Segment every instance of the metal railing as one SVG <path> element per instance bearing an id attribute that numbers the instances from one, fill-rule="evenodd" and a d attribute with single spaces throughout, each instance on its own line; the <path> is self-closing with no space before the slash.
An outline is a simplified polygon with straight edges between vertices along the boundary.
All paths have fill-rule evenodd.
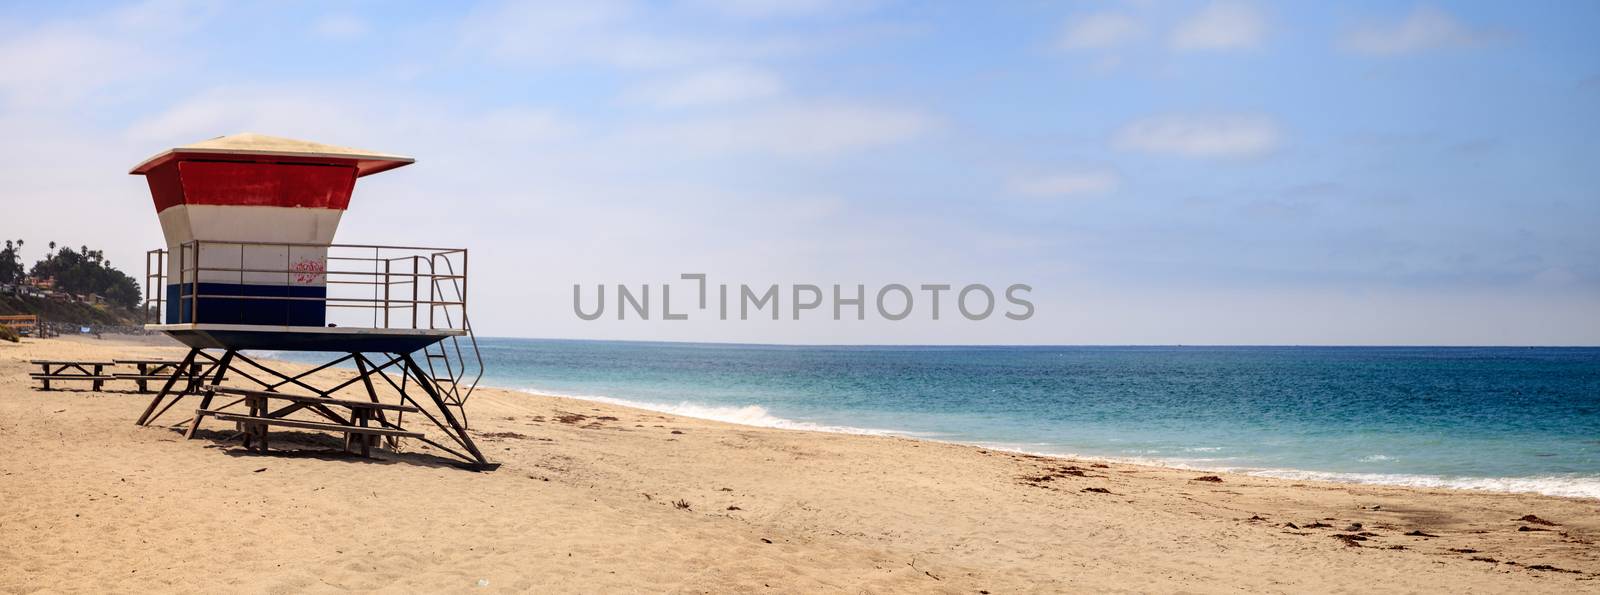
<path id="1" fill-rule="evenodd" d="M 467 250 L 402 246 L 203 241 L 196 240 L 177 245 L 175 254 L 165 248 L 146 252 L 146 323 L 168 323 L 249 320 L 244 324 L 280 324 L 297 327 L 320 313 L 322 323 L 331 326 L 390 329 L 466 329 L 467 285 Z"/>

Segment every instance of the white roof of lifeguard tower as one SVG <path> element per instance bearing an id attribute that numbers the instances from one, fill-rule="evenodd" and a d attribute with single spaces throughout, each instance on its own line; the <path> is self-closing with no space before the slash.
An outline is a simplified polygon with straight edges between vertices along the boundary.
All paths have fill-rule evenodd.
<path id="1" fill-rule="evenodd" d="M 210 155 L 239 157 L 244 156 L 283 157 L 299 158 L 311 162 L 351 164 L 357 168 L 357 178 L 414 163 L 414 158 L 366 150 L 252 133 L 248 132 L 218 137 L 170 149 L 152 156 L 130 170 L 130 174 L 141 175 L 158 166 L 180 156 L 188 157 Z"/>

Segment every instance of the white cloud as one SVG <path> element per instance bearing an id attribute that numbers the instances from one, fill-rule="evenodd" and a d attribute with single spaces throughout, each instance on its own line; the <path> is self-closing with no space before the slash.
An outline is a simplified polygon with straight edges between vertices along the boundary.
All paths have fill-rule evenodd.
<path id="1" fill-rule="evenodd" d="M 0 42 L 0 83 L 0 96 L 14 103 L 46 107 L 56 104 L 75 101 L 104 88 L 135 80 L 152 70 L 154 57 L 137 44 L 88 31 L 72 30 L 46 30 L 10 38 Z"/>
<path id="2" fill-rule="evenodd" d="M 535 108 L 517 107 L 472 114 L 461 122 L 460 128 L 465 138 L 524 145 L 561 139 L 573 130 L 573 126 L 551 111 Z"/>
<path id="3" fill-rule="evenodd" d="M 1562 267 L 1553 267 L 1544 269 L 1534 274 L 1532 280 L 1536 285 L 1550 287 L 1563 287 L 1573 285 L 1582 280 L 1578 275 L 1569 269 Z"/>
<path id="4" fill-rule="evenodd" d="M 1214 50 L 1248 48 L 1258 46 L 1267 31 L 1264 17 L 1252 6 L 1240 2 L 1218 1 L 1210 4 L 1188 21 L 1183 23 L 1173 32 L 1170 42 L 1173 47 L 1179 50 Z"/>
<path id="5" fill-rule="evenodd" d="M 349 101 L 332 94 L 252 86 L 213 89 L 174 103 L 168 109 L 133 122 L 125 132 L 129 139 L 155 145 L 184 144 L 220 135 L 249 131 L 277 136 L 308 138 L 339 144 L 328 137 L 341 129 L 349 129 L 366 120 L 362 110 L 349 105 Z"/>
<path id="6" fill-rule="evenodd" d="M 529 145 L 563 137 L 572 128 L 550 111 L 527 107 L 467 112 L 462 108 L 379 89 L 344 86 L 335 88 L 320 84 L 257 86 L 215 87 L 177 102 L 164 110 L 133 122 L 124 133 L 126 139 L 143 146 L 160 147 L 188 143 L 220 135 L 248 132 L 305 139 L 383 151 L 406 152 L 422 138 L 431 146 L 449 145 L 479 148 Z"/>
<path id="7" fill-rule="evenodd" d="M 1069 24 L 1058 42 L 1058 46 L 1065 49 L 1103 49 L 1123 44 L 1142 35 L 1144 29 L 1137 19 L 1124 14 L 1114 13 L 1096 13 L 1076 20 Z"/>
<path id="8" fill-rule="evenodd" d="M 464 23 L 463 38 L 468 46 L 481 49 L 497 59 L 537 66 L 582 63 L 591 63 L 624 68 L 655 68 L 691 65 L 733 53 L 727 44 L 700 37 L 676 37 L 643 30 L 634 24 L 634 5 L 617 1 L 596 0 L 585 2 L 503 2 L 473 13 Z"/>
<path id="9" fill-rule="evenodd" d="M 312 32 L 323 38 L 338 40 L 349 40 L 365 36 L 370 29 L 366 21 L 352 15 L 337 14 L 320 17 L 313 25 Z"/>
<path id="10" fill-rule="evenodd" d="M 1019 179 L 1012 182 L 1012 191 L 1025 196 L 1042 197 L 1064 197 L 1102 195 L 1113 191 L 1120 186 L 1121 178 L 1116 172 L 1108 170 L 1075 170 Z"/>
<path id="11" fill-rule="evenodd" d="M 157 88 L 153 80 L 166 72 L 181 71 L 195 61 L 194 53 L 175 50 L 174 46 L 186 33 L 207 23 L 212 6 L 180 1 L 153 0 L 72 20 L 0 32 L 0 90 L 0 106 L 69 111 L 87 109 L 78 102 L 115 95 L 121 97 L 136 95 L 144 88 Z"/>
<path id="12" fill-rule="evenodd" d="M 152 35 L 170 36 L 202 29 L 214 15 L 226 8 L 227 4 L 206 0 L 145 0 L 116 10 L 107 15 L 108 22 L 117 29 L 127 32 L 136 31 Z"/>
<path id="13" fill-rule="evenodd" d="M 933 127 L 933 119 L 919 112 L 857 105 L 815 105 L 811 106 L 790 106 L 739 115 L 709 118 L 648 128 L 633 135 L 633 141 L 665 151 L 705 153 L 735 153 L 756 152 L 795 156 L 828 156 L 911 140 Z"/>
<path id="14" fill-rule="evenodd" d="M 539 68 L 573 65 L 596 66 L 628 70 L 698 68 L 731 63 L 744 63 L 826 52 L 871 39 L 904 34 L 896 28 L 814 30 L 803 33 L 708 27 L 702 14 L 691 19 L 665 18 L 673 12 L 666 6 L 622 0 L 591 0 L 583 2 L 532 1 L 522 2 L 505 1 L 489 3 L 472 11 L 460 24 L 457 35 L 462 49 L 483 55 L 502 64 Z M 862 5 L 854 3 L 848 10 L 859 10 Z"/>
<path id="15" fill-rule="evenodd" d="M 1343 48 L 1355 52 L 1378 55 L 1394 55 L 1441 48 L 1478 46 L 1505 38 L 1504 32 L 1474 28 L 1462 23 L 1448 13 L 1433 7 L 1419 7 L 1404 20 L 1397 23 L 1371 23 L 1349 31 L 1340 42 Z"/>
<path id="16" fill-rule="evenodd" d="M 680 78 L 643 85 L 627 94 L 631 100 L 663 107 L 696 107 L 724 105 L 778 96 L 783 90 L 783 83 L 777 75 L 769 71 L 757 68 L 734 66 L 707 69 L 694 72 Z"/>
<path id="17" fill-rule="evenodd" d="M 771 18 L 813 16 L 844 12 L 858 12 L 877 3 L 864 0 L 693 0 L 693 4 L 700 5 L 719 13 L 742 18 Z"/>
<path id="18" fill-rule="evenodd" d="M 1214 114 L 1210 115 L 1165 115 L 1142 118 L 1125 125 L 1115 136 L 1112 144 L 1119 149 L 1197 157 L 1245 157 L 1261 155 L 1273 151 L 1280 143 L 1281 133 L 1276 123 L 1267 116 L 1250 114 Z"/>

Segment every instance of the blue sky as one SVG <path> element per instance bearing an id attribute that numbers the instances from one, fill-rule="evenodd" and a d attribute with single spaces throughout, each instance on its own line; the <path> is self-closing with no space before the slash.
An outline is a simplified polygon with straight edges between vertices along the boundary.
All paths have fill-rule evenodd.
<path id="1" fill-rule="evenodd" d="M 922 4 L 817 0 L 694 0 L 682 2 L 486 3 L 7 3 L 0 17 L 0 157 L 11 236 L 97 245 L 137 276 L 143 251 L 161 243 L 144 185 L 125 170 L 160 148 L 248 130 L 415 155 L 418 165 L 362 181 L 339 241 L 469 246 L 474 252 L 474 319 L 488 335 L 828 343 L 1025 343 L 1594 344 L 1600 341 L 1600 232 L 1600 4 L 1575 2 L 1493 3 L 1038 2 Z M 1030 283 L 1040 313 L 1029 321 L 580 322 L 569 305 L 573 283 L 667 283 L 686 272 L 707 272 L 715 283 Z"/>

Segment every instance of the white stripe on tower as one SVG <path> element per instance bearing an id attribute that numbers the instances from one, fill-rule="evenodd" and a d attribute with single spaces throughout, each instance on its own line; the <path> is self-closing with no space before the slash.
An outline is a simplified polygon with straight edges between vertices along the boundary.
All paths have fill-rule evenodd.
<path id="1" fill-rule="evenodd" d="M 193 268 L 195 255 L 190 252 L 187 267 L 178 261 L 182 251 L 180 244 L 192 239 L 208 242 L 259 242 L 271 244 L 308 244 L 325 245 L 331 242 L 343 211 L 332 209 L 297 208 L 265 206 L 175 205 L 159 213 L 169 252 L 169 283 L 192 282 L 193 276 L 186 274 L 180 279 L 176 273 L 181 268 Z M 266 246 L 218 243 L 208 243 L 200 250 L 199 261 L 201 268 L 233 269 L 229 271 L 201 271 L 201 282 L 235 284 L 325 286 L 326 248 Z M 238 272 L 242 268 L 290 272 Z"/>

